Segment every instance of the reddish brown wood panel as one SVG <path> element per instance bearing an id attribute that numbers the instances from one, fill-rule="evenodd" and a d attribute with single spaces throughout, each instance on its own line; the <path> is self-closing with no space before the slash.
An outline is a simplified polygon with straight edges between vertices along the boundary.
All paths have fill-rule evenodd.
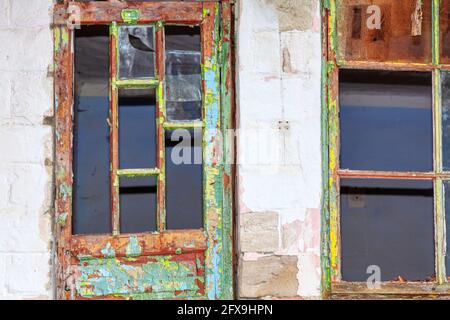
<path id="1" fill-rule="evenodd" d="M 171 23 L 196 24 L 202 22 L 202 2 L 180 2 L 176 1 L 166 2 L 103 2 L 69 3 L 74 8 L 78 8 L 80 13 L 80 24 L 109 24 L 113 22 L 122 22 L 121 14 L 123 9 L 139 9 L 140 13 L 139 23 L 153 23 L 159 21 L 164 21 Z M 60 25 L 66 24 L 68 15 L 66 10 L 67 4 L 60 4 L 55 6 L 55 11 L 54 23 Z"/>
<path id="2" fill-rule="evenodd" d="M 418 0 L 404 0 L 400 1 L 382 0 L 344 0 L 339 2 L 337 15 L 338 47 L 339 60 L 351 61 L 386 62 L 431 63 L 432 59 L 431 46 L 432 39 L 431 22 L 431 0 L 424 0 L 421 9 L 422 19 L 412 18 L 416 11 Z M 376 7 L 380 8 L 380 15 L 378 15 Z"/>
<path id="3" fill-rule="evenodd" d="M 440 63 L 445 64 L 450 64 L 450 0 L 440 0 L 440 10 L 439 14 L 440 20 L 440 44 L 441 48 L 440 49 Z"/>

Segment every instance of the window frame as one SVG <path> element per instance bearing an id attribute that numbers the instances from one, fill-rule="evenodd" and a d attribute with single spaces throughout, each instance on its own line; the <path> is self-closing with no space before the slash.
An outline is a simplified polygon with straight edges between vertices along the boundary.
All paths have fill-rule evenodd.
<path id="1" fill-rule="evenodd" d="M 221 134 L 234 127 L 234 87 L 232 67 L 232 0 L 185 2 L 181 1 L 133 3 L 111 1 L 99 2 L 80 2 L 65 1 L 54 6 L 54 36 L 55 126 L 55 220 L 57 267 L 56 275 L 58 299 L 76 299 L 73 266 L 80 256 L 104 257 L 103 248 L 108 245 L 115 249 L 115 257 L 126 257 L 126 246 L 136 239 L 142 249 L 141 255 L 187 253 L 205 251 L 205 296 L 210 299 L 229 299 L 233 297 L 233 239 L 234 141 L 233 136 Z M 157 158 L 157 168 L 143 173 L 163 177 L 158 180 L 158 233 L 119 234 L 119 211 L 118 186 L 111 180 L 111 203 L 112 233 L 107 235 L 72 235 L 73 143 L 73 108 L 74 104 L 73 79 L 74 66 L 73 47 L 74 31 L 69 26 L 70 14 L 75 8 L 81 25 L 110 25 L 110 125 L 118 122 L 118 88 L 130 85 L 157 88 L 157 96 L 163 97 L 165 88 L 164 40 L 163 24 L 180 25 L 197 25 L 201 27 L 202 41 L 202 64 L 203 110 L 205 114 L 201 124 L 195 123 L 191 126 L 204 128 L 203 138 L 204 188 L 213 188 L 216 192 L 204 192 L 204 229 L 198 230 L 165 231 L 165 207 L 164 170 L 164 156 Z M 118 24 L 127 24 L 122 17 L 122 11 L 131 9 L 139 10 L 140 16 L 134 25 L 155 25 L 156 56 L 155 79 L 136 81 L 116 80 L 117 58 L 116 34 Z M 111 130 L 111 177 L 117 179 L 119 174 L 128 175 L 144 174 L 135 170 L 118 170 L 118 128 Z M 164 149 L 164 129 L 186 128 L 186 124 L 166 123 L 164 119 L 164 98 L 157 101 L 157 118 L 163 119 L 157 129 L 157 144 Z M 208 94 L 213 94 L 214 99 L 206 99 Z M 218 81 L 205 81 L 211 77 Z M 218 142 L 223 149 L 216 148 Z"/>
<path id="2" fill-rule="evenodd" d="M 362 297 L 391 298 L 432 297 L 441 298 L 450 295 L 450 281 L 446 277 L 445 263 L 446 245 L 444 197 L 443 182 L 450 180 L 450 172 L 443 171 L 442 150 L 442 117 L 441 94 L 441 72 L 450 72 L 450 65 L 440 63 L 440 22 L 439 18 L 440 0 L 430 0 L 432 5 L 432 28 L 431 32 L 432 54 L 432 62 L 428 64 L 421 63 L 391 62 L 349 61 L 339 60 L 338 51 L 338 43 L 339 39 L 337 28 L 339 0 L 322 1 L 322 17 L 323 21 L 322 34 L 323 45 L 322 80 L 322 121 L 323 145 L 322 152 L 323 160 L 322 237 L 322 290 L 324 298 L 355 298 Z M 382 282 L 380 289 L 369 289 L 366 283 L 356 282 L 346 282 L 341 280 L 340 215 L 340 178 L 358 178 L 412 180 L 424 180 L 433 181 L 434 189 L 434 236 L 436 282 Z M 433 100 L 432 104 L 433 112 L 433 172 L 405 172 L 340 170 L 339 92 L 339 69 L 383 70 L 388 71 L 415 71 L 430 72 L 432 79 Z"/>

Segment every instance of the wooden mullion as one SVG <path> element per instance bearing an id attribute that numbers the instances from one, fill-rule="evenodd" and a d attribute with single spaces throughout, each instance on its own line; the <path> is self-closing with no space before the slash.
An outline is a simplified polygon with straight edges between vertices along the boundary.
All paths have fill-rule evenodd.
<path id="1" fill-rule="evenodd" d="M 338 170 L 338 174 L 341 178 L 370 179 L 384 179 L 407 180 L 431 180 L 436 178 L 438 176 L 432 172 L 408 172 L 386 171 L 376 171 L 354 170 L 344 170 L 340 169 L 342 170 Z"/>
<path id="2" fill-rule="evenodd" d="M 379 289 L 372 289 L 368 287 L 366 282 L 340 282 L 332 284 L 333 298 L 343 295 L 349 295 L 357 298 L 358 296 L 367 298 L 369 297 L 378 295 L 383 297 L 396 296 L 402 297 L 413 296 L 424 296 L 422 297 L 430 296 L 434 297 L 443 296 L 450 296 L 450 288 L 448 284 L 439 284 L 435 282 L 407 282 L 403 283 L 397 282 L 382 282 Z"/>
<path id="3" fill-rule="evenodd" d="M 166 193 L 165 160 L 165 131 L 164 127 L 165 119 L 165 47 L 164 26 L 162 22 L 158 22 L 156 28 L 156 67 L 157 77 L 159 81 L 157 99 L 157 115 L 156 119 L 157 131 L 157 167 L 159 170 L 157 194 L 157 224 L 159 232 L 162 232 L 166 230 L 166 207 L 165 203 Z"/>
<path id="4" fill-rule="evenodd" d="M 410 63 L 396 62 L 379 62 L 357 61 L 343 61 L 339 63 L 339 68 L 343 69 L 370 70 L 404 71 L 408 71 L 429 72 L 437 68 L 438 67 L 431 64 Z"/>
<path id="5" fill-rule="evenodd" d="M 150 233 L 133 234 L 132 237 L 139 245 L 141 249 L 140 256 L 157 255 L 161 255 L 165 254 L 172 255 L 180 254 L 180 249 L 183 254 L 191 252 L 202 252 L 206 250 L 206 240 L 204 230 L 176 230 L 174 231 L 167 231 L 163 233 Z M 109 245 L 115 252 L 115 257 L 127 257 L 127 249 L 130 239 L 130 234 L 124 234 L 113 237 L 109 235 L 78 235 L 72 236 L 70 243 L 74 257 L 87 260 L 95 258 L 104 258 L 104 248 Z"/>
<path id="6" fill-rule="evenodd" d="M 203 121 L 192 121 L 188 122 L 165 122 L 164 124 L 164 128 L 167 130 L 186 129 L 201 129 L 205 127 L 205 125 Z"/>
<path id="7" fill-rule="evenodd" d="M 120 232 L 120 207 L 119 182 L 119 178 L 117 173 L 119 169 L 119 135 L 118 128 L 119 124 L 118 107 L 118 90 L 115 84 L 117 78 L 118 58 L 117 60 L 118 44 L 118 28 L 116 23 L 113 23 L 110 27 L 110 108 L 110 117 L 109 121 L 110 129 L 110 162 L 111 166 L 110 177 L 111 207 L 111 217 L 112 231 L 113 235 L 118 235 Z"/>
<path id="8" fill-rule="evenodd" d="M 135 177 L 148 177 L 157 176 L 160 174 L 160 170 L 158 168 L 155 168 L 151 169 L 119 169 L 116 174 L 120 177 L 126 177 L 130 178 Z"/>
<path id="9" fill-rule="evenodd" d="M 137 79 L 133 80 L 129 79 L 124 79 L 126 80 L 116 80 L 114 85 L 118 88 L 131 88 L 136 89 L 153 88 L 157 88 L 160 82 L 156 79 Z"/>

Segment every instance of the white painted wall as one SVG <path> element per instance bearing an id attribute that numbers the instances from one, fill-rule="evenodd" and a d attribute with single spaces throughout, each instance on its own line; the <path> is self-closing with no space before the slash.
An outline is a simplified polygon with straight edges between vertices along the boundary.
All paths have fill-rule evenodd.
<path id="1" fill-rule="evenodd" d="M 320 215 L 321 179 L 321 27 L 319 0 L 240 0 L 236 11 L 237 65 L 238 143 L 238 212 L 241 228 L 239 234 L 240 258 L 239 279 L 239 295 L 244 298 L 265 295 L 281 296 L 292 295 L 292 291 L 279 293 L 279 287 L 289 284 L 292 279 L 288 274 L 292 268 L 287 267 L 273 276 L 268 269 L 266 283 L 260 279 L 255 283 L 245 277 L 255 276 L 247 272 L 246 264 L 252 263 L 252 268 L 258 266 L 257 261 L 261 258 L 261 264 L 265 264 L 268 257 L 278 258 L 284 256 L 297 257 L 297 276 L 298 285 L 296 296 L 303 298 L 315 298 L 320 296 Z M 275 242 L 276 247 L 264 245 L 258 247 L 258 243 L 267 243 L 271 237 L 276 237 Z M 270 221 L 274 214 L 278 219 L 275 234 Z M 255 154 L 260 154 L 259 163 L 253 159 Z M 261 224 L 261 228 L 247 226 Z M 267 289 L 267 284 L 273 287 L 273 291 Z"/>
<path id="2" fill-rule="evenodd" d="M 52 63 L 53 45 L 50 14 L 52 0 L 0 0 L 0 200 L 0 299 L 48 299 L 54 297 L 51 282 L 52 259 L 51 248 L 51 211 L 53 144 L 51 127 L 43 124 L 44 117 L 53 115 L 53 82 L 49 69 Z"/>

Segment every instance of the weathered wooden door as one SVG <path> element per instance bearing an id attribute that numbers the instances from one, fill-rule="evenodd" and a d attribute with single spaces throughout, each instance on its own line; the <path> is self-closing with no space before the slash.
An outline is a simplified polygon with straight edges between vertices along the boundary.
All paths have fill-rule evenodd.
<path id="1" fill-rule="evenodd" d="M 216 299 L 232 298 L 232 215 L 231 142 L 226 132 L 231 128 L 230 11 L 229 1 L 209 2 L 155 2 L 138 4 L 94 2 L 70 5 L 71 11 L 77 13 L 82 32 L 69 28 L 63 6 L 57 7 L 55 19 L 56 139 L 56 220 L 58 269 L 57 274 L 59 298 L 68 299 L 160 299 L 183 298 Z M 94 98 L 84 89 L 90 81 L 78 83 L 83 74 L 95 73 L 98 63 L 82 64 L 90 55 L 77 46 L 88 46 L 101 37 L 81 39 L 85 25 L 101 25 L 109 27 L 109 75 L 107 99 Z M 108 127 L 107 142 L 109 166 L 97 166 L 84 175 L 84 170 L 100 159 L 104 141 L 95 137 L 97 131 L 85 132 L 105 123 Z M 107 100 L 107 117 L 95 116 L 87 126 L 82 122 L 89 114 L 102 108 Z M 100 193 L 99 172 L 107 169 L 101 177 L 109 178 L 107 191 Z M 174 158 L 177 154 L 184 160 L 189 149 L 195 154 L 186 158 L 195 162 L 181 164 Z M 97 141 L 89 154 L 81 154 L 84 145 Z M 181 143 L 181 154 L 176 150 L 177 142 L 186 134 L 188 145 Z M 106 193 L 109 202 L 100 204 Z M 148 154 L 150 161 L 141 162 Z M 99 226 L 106 220 L 108 225 Z"/>

